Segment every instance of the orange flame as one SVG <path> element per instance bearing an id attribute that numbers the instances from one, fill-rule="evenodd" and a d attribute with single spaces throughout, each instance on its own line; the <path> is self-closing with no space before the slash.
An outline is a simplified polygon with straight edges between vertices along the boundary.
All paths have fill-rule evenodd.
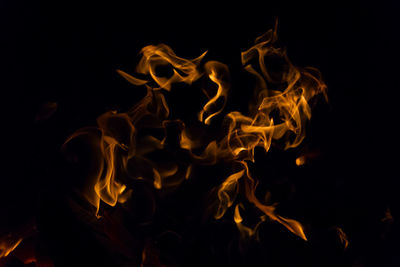
<path id="1" fill-rule="evenodd" d="M 391 210 L 392 209 L 388 208 L 385 210 L 384 217 L 380 220 L 383 222 L 388 222 L 392 223 L 394 220 L 393 216 L 392 215 Z"/>
<path id="2" fill-rule="evenodd" d="M 191 60 L 184 59 L 177 56 L 170 47 L 164 44 L 161 44 L 156 46 L 152 45 L 146 46 L 140 52 L 144 55 L 137 66 L 137 72 L 143 74 L 149 74 L 154 81 L 160 86 L 153 89 L 165 89 L 169 91 L 173 83 L 182 82 L 189 84 L 198 79 L 202 74 L 198 70 L 198 65 L 207 52 L 204 52 L 202 55 L 195 59 Z M 162 77 L 157 75 L 156 70 L 157 66 L 164 66 L 169 64 L 173 69 L 173 75 L 170 77 Z M 135 78 L 135 82 L 140 81 L 134 85 L 140 85 L 144 82 Z"/>
<path id="3" fill-rule="evenodd" d="M 337 227 L 335 227 L 336 230 L 341 243 L 343 244 L 344 249 L 347 249 L 349 245 L 349 243 L 348 238 L 346 234 L 342 229 L 343 228 Z"/>
<path id="4" fill-rule="evenodd" d="M 250 110 L 254 116 L 247 116 L 237 112 L 230 112 L 226 117 L 230 122 L 228 133 L 220 147 L 228 147 L 233 159 L 242 165 L 244 169 L 233 176 L 229 176 L 222 184 L 218 192 L 220 204 L 215 218 L 221 218 L 226 210 L 234 201 L 235 192 L 234 185 L 240 176 L 244 175 L 245 190 L 247 199 L 261 210 L 271 219 L 279 222 L 292 232 L 306 240 L 303 228 L 299 222 L 275 214 L 275 206 L 262 204 L 256 197 L 255 192 L 258 183 L 251 177 L 245 160 L 254 161 L 254 151 L 255 147 L 261 147 L 268 151 L 274 139 L 284 141 L 284 149 L 292 148 L 298 146 L 305 137 L 305 122 L 311 118 L 311 110 L 308 101 L 316 95 L 322 93 L 326 96 L 326 86 L 323 82 L 318 71 L 312 68 L 302 69 L 294 66 L 287 57 L 285 51 L 274 46 L 277 39 L 276 31 L 270 31 L 256 39 L 256 44 L 248 50 L 242 53 L 242 63 L 246 64 L 245 69 L 254 76 L 257 81 L 256 105 L 252 104 Z M 269 72 L 266 66 L 266 61 L 268 57 L 280 58 L 282 67 L 285 71 L 274 75 Z M 257 56 L 261 74 L 259 73 L 248 63 Z M 277 88 L 268 90 L 269 86 Z"/>
<path id="5" fill-rule="evenodd" d="M 83 190 L 83 194 L 88 201 L 95 206 L 98 213 L 100 206 L 100 200 L 114 207 L 118 201 L 126 202 L 126 194 L 130 194 L 130 190 L 126 190 L 126 186 L 120 182 L 117 178 L 119 170 L 126 168 L 127 160 L 134 154 L 134 146 L 132 146 L 134 139 L 135 129 L 126 113 L 118 114 L 115 112 L 107 112 L 98 118 L 98 129 L 83 129 L 78 131 L 65 142 L 64 146 L 67 146 L 70 141 L 83 136 L 88 136 L 91 140 L 91 148 L 93 151 L 93 166 L 92 170 L 89 174 L 87 185 Z M 123 168 L 118 168 L 120 164 Z"/>
<path id="6" fill-rule="evenodd" d="M 211 118 L 221 113 L 226 103 L 227 94 L 228 94 L 229 85 L 227 80 L 229 76 L 229 71 L 226 65 L 216 61 L 210 61 L 205 64 L 205 68 L 211 81 L 218 85 L 217 93 L 204 105 L 203 110 L 199 114 L 199 120 L 206 124 L 210 124 Z M 221 108 L 213 113 L 211 113 L 212 106 L 217 104 L 215 103 L 221 98 L 223 99 L 223 103 Z M 205 119 L 204 118 L 204 114 L 208 114 L 206 113 L 210 113 Z"/>
<path id="7" fill-rule="evenodd" d="M 239 207 L 243 206 L 238 204 L 235 206 L 234 215 L 234 220 L 238 229 L 240 233 L 243 238 L 247 238 L 255 236 L 258 240 L 258 231 L 259 227 L 266 219 L 266 217 L 265 216 L 261 216 L 260 219 L 260 221 L 256 224 L 254 228 L 253 228 L 246 226 L 242 223 L 243 221 L 243 219 L 240 214 Z"/>
<path id="8" fill-rule="evenodd" d="M 135 179 L 150 179 L 156 188 L 161 190 L 165 185 L 176 185 L 192 176 L 194 165 L 212 165 L 224 160 L 241 168 L 225 179 L 217 189 L 218 205 L 215 216 L 216 220 L 223 217 L 226 211 L 235 203 L 236 195 L 243 190 L 247 200 L 266 214 L 260 217 L 262 223 L 267 217 L 278 222 L 303 239 L 307 240 L 302 225 L 295 220 L 282 217 L 275 212 L 276 204 L 269 205 L 258 199 L 255 195 L 258 182 L 251 176 L 246 160 L 254 161 L 254 151 L 256 147 L 261 147 L 267 152 L 273 144 L 286 149 L 297 147 L 305 137 L 306 123 L 311 117 L 311 109 L 309 103 L 313 97 L 321 93 L 326 97 L 326 85 L 322 80 L 319 71 L 313 68 L 299 68 L 290 62 L 284 49 L 277 47 L 276 27 L 256 39 L 255 45 L 240 55 L 244 69 L 256 80 L 255 99 L 250 103 L 248 115 L 234 110 L 223 117 L 227 125 L 227 131 L 223 137 L 209 140 L 195 134 L 181 120 L 169 120 L 170 111 L 163 91 L 171 91 L 173 83 L 185 83 L 189 85 L 201 78 L 211 80 L 218 88 L 202 88 L 208 100 L 198 114 L 198 120 L 208 126 L 214 117 L 222 113 L 226 104 L 229 88 L 229 69 L 225 64 L 215 61 L 209 61 L 200 65 L 207 52 L 192 60 L 179 57 L 165 44 L 145 46 L 141 51 L 142 56 L 136 68 L 137 73 L 149 78 L 138 78 L 118 69 L 120 75 L 135 86 L 146 86 L 147 95 L 127 113 L 108 112 L 98 118 L 96 129 L 77 131 L 66 143 L 79 136 L 86 135 L 91 136 L 95 157 L 94 169 L 84 195 L 99 211 L 100 201 L 112 206 L 127 200 L 132 191 L 126 184 L 127 177 Z M 165 147 L 174 143 L 169 140 L 168 133 L 170 125 L 175 126 L 177 149 L 189 152 L 190 163 L 174 162 L 174 154 L 166 152 L 165 163 L 155 162 L 148 155 L 155 151 L 164 151 Z M 239 228 L 252 236 L 256 230 L 243 226 L 237 203 L 234 219 Z M 164 129 L 165 138 L 161 140 L 150 134 L 137 135 L 143 129 Z M 157 70 L 160 66 L 172 69 L 172 76 L 161 75 Z M 271 59 L 278 62 L 275 67 L 269 67 Z M 132 167 L 132 161 L 138 163 L 139 167 Z M 296 164 L 301 165 L 301 159 L 297 159 Z"/>
<path id="9" fill-rule="evenodd" d="M 14 239 L 10 237 L 5 237 L 7 238 L 2 238 L 4 239 L 0 241 L 0 258 L 5 257 L 7 257 L 10 253 L 16 249 L 21 242 L 22 242 L 23 238 L 20 238 Z"/>
<path id="10" fill-rule="evenodd" d="M 228 208 L 233 204 L 234 200 L 234 198 L 237 192 L 238 180 L 243 176 L 244 172 L 244 170 L 242 170 L 238 172 L 231 175 L 227 178 L 225 180 L 221 185 L 218 191 L 218 197 L 220 201 L 219 207 L 217 212 L 215 216 L 216 219 L 220 219 L 224 214 L 227 209 Z"/>

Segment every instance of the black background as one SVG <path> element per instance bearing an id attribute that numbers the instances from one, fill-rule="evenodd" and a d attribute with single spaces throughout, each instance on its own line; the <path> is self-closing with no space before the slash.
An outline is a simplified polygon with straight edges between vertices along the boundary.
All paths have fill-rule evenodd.
<path id="1" fill-rule="evenodd" d="M 107 3 L 77 3 L 58 1 L 2 1 L 0 5 L 1 101 L 1 171 L 0 175 L 1 231 L 6 232 L 26 222 L 36 212 L 41 192 L 50 190 L 53 185 L 59 183 L 51 167 L 63 141 L 78 128 L 94 124 L 97 116 L 111 109 L 125 111 L 143 96 L 117 74 L 116 68 L 132 73 L 139 58 L 138 53 L 144 45 L 166 43 L 172 47 L 179 57 L 193 58 L 208 50 L 207 59 L 221 61 L 230 66 L 233 76 L 240 68 L 240 52 L 251 46 L 256 37 L 273 27 L 275 17 L 279 18 L 278 35 L 294 65 L 316 67 L 321 71 L 328 86 L 329 103 L 314 115 L 308 142 L 322 151 L 324 156 L 308 170 L 300 172 L 298 179 L 303 181 L 297 190 L 303 195 L 298 213 L 314 226 L 314 247 L 319 247 L 309 257 L 321 258 L 316 265 L 373 266 L 398 266 L 400 259 L 396 252 L 399 248 L 398 161 L 398 55 L 398 20 L 399 5 L 394 2 L 301 2 L 294 3 L 271 1 L 227 3 L 187 2 L 179 5 L 168 2 L 143 3 L 115 1 Z M 326 229 L 332 225 L 340 226 L 349 235 L 350 247 L 346 253 L 332 254 L 324 239 L 324 229 L 320 235 L 317 228 Z M 35 123 L 35 118 L 46 102 L 56 102 L 58 107 L 54 115 L 44 122 Z M 394 220 L 388 230 L 381 220 L 389 207 Z M 240 103 L 241 95 L 240 88 L 236 88 L 231 99 Z M 286 247 L 282 245 L 279 254 L 284 256 Z"/>

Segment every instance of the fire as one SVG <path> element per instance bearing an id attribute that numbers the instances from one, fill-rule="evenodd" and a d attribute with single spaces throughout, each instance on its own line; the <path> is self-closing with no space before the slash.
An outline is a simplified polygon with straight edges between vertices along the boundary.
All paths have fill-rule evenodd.
<path id="1" fill-rule="evenodd" d="M 129 157 L 131 156 L 131 152 L 135 128 L 130 121 L 129 117 L 125 114 L 118 114 L 115 112 L 107 112 L 98 118 L 98 129 L 91 128 L 79 130 L 66 141 L 64 145 L 64 150 L 68 150 L 68 144 L 72 141 L 79 138 L 89 138 L 93 166 L 91 166 L 89 174 L 87 178 L 86 185 L 82 193 L 89 203 L 96 207 L 98 213 L 100 206 L 100 200 L 111 206 L 115 206 L 118 201 L 123 202 L 127 199 L 124 194 L 130 194 L 131 190 L 126 190 L 126 186 L 117 180 L 118 171 L 121 170 L 120 165 L 125 166 Z M 116 126 L 120 128 L 121 132 L 116 132 Z M 126 129 L 126 133 L 121 131 Z"/>
<path id="2" fill-rule="evenodd" d="M 218 192 L 220 203 L 216 218 L 221 218 L 228 207 L 232 205 L 236 191 L 237 181 L 243 177 L 247 200 L 255 205 L 271 219 L 279 222 L 292 232 L 306 240 L 303 228 L 300 223 L 294 220 L 281 217 L 275 213 L 275 205 L 266 205 L 256 198 L 255 193 L 257 182 L 251 177 L 246 160 L 254 161 L 254 151 L 256 147 L 261 147 L 267 152 L 275 140 L 283 142 L 283 149 L 287 149 L 297 147 L 305 137 L 306 122 L 311 116 L 311 109 L 308 103 L 315 95 L 322 93 L 326 96 L 326 86 L 323 82 L 318 71 L 312 68 L 299 68 L 293 65 L 288 59 L 285 51 L 274 46 L 277 39 L 276 30 L 270 31 L 256 39 L 256 44 L 248 50 L 242 53 L 242 62 L 245 66 L 245 70 L 254 76 L 257 81 L 255 102 L 250 104 L 250 115 L 244 115 L 238 112 L 227 113 L 226 119 L 230 121 L 228 132 L 225 139 L 221 142 L 219 155 L 227 155 L 223 149 L 227 148 L 230 153 L 230 159 L 242 165 L 242 171 L 228 177 L 222 184 Z M 271 74 L 265 65 L 268 57 L 280 58 L 283 71 L 277 75 Z M 257 58 L 261 74 L 257 72 L 253 66 L 248 63 Z"/>
<path id="3" fill-rule="evenodd" d="M 199 120 L 206 124 L 210 124 L 211 118 L 221 113 L 225 105 L 229 87 L 228 78 L 229 80 L 229 71 L 226 65 L 216 61 L 210 61 L 205 64 L 204 68 L 208 74 L 209 79 L 218 85 L 217 93 L 204 105 L 203 110 L 199 114 Z M 213 105 L 216 105 L 217 100 L 223 98 L 223 103 L 220 109 L 214 112 L 211 111 Z M 209 114 L 205 119 L 204 114 Z"/>
<path id="4" fill-rule="evenodd" d="M 9 238 L 3 238 L 0 243 L 0 258 L 5 257 L 7 257 L 10 253 L 16 249 L 21 242 L 22 242 L 23 238 L 12 239 L 12 237 L 7 237 Z"/>
<path id="5" fill-rule="evenodd" d="M 395 220 L 394 219 L 391 212 L 390 208 L 388 208 L 385 210 L 384 217 L 380 220 L 383 222 L 387 222 L 391 223 Z"/>
<path id="6" fill-rule="evenodd" d="M 192 60 L 184 59 L 177 56 L 170 47 L 164 44 L 162 44 L 155 46 L 151 45 L 145 47 L 141 50 L 142 58 L 137 66 L 137 73 L 146 74 L 150 75 L 154 82 L 156 82 L 159 87 L 154 87 L 155 90 L 160 89 L 171 90 L 171 86 L 173 83 L 182 82 L 189 84 L 198 79 L 202 74 L 197 70 L 200 62 L 207 52 L 205 52 L 197 58 Z M 164 77 L 157 75 L 156 70 L 157 66 L 163 66 L 165 65 L 170 65 L 173 69 L 173 75 L 170 77 Z M 144 81 L 140 81 L 137 85 L 141 85 Z M 139 79 L 133 78 L 137 81 Z"/>
<path id="7" fill-rule="evenodd" d="M 301 157 L 296 158 L 296 161 L 295 162 L 297 166 L 299 166 L 304 165 L 306 161 L 304 156 L 299 156 Z"/>
<path id="8" fill-rule="evenodd" d="M 254 228 L 253 228 L 246 226 L 242 223 L 243 221 L 243 219 L 240 214 L 240 207 L 242 207 L 243 206 L 238 204 L 235 206 L 234 215 L 234 220 L 238 229 L 239 229 L 242 238 L 249 238 L 255 236 L 258 240 L 258 231 L 259 227 L 266 219 L 266 217 L 265 216 L 261 216 L 259 221 L 255 226 Z"/>
<path id="9" fill-rule="evenodd" d="M 337 227 L 336 226 L 336 230 L 341 243 L 343 244 L 344 249 L 347 249 L 349 245 L 349 243 L 348 238 L 346 234 L 342 229 L 343 228 Z"/>
<path id="10" fill-rule="evenodd" d="M 147 95 L 126 113 L 108 112 L 98 118 L 96 127 L 79 130 L 64 143 L 66 151 L 71 142 L 78 138 L 90 140 L 88 145 L 93 157 L 85 186 L 80 190 L 87 200 L 96 208 L 96 215 L 101 213 L 101 203 L 111 206 L 127 201 L 135 191 L 130 184 L 131 179 L 143 179 L 152 183 L 157 190 L 178 186 L 183 181 L 191 178 L 196 169 L 202 166 L 229 163 L 233 170 L 226 178 L 220 177 L 222 181 L 216 190 L 217 207 L 214 215 L 215 219 L 221 219 L 234 204 L 234 220 L 239 230 L 247 236 L 255 235 L 258 225 L 253 229 L 244 225 L 239 209 L 242 205 L 237 199 L 238 194 L 242 194 L 246 202 L 256 207 L 265 214 L 260 217 L 260 223 L 270 220 L 278 222 L 302 239 L 307 240 L 304 229 L 300 222 L 279 215 L 276 211 L 277 203 L 271 203 L 257 198 L 255 194 L 259 178 L 253 177 L 247 162 L 256 162 L 254 155 L 255 149 L 259 148 L 268 153 L 272 145 L 285 150 L 299 146 L 305 137 L 307 121 L 312 117 L 310 103 L 316 95 L 322 94 L 326 97 L 326 86 L 316 68 L 301 68 L 293 65 L 288 58 L 285 50 L 277 45 L 277 32 L 276 28 L 258 37 L 253 46 L 241 54 L 242 67 L 256 82 L 255 88 L 244 88 L 254 90 L 254 97 L 249 104 L 249 112 L 245 114 L 238 111 L 224 112 L 230 88 L 230 74 L 229 67 L 221 62 L 213 61 L 202 62 L 206 55 L 207 51 L 194 59 L 179 58 L 170 47 L 164 44 L 146 46 L 141 51 L 141 58 L 136 68 L 136 74 L 132 75 L 122 70 L 116 70 L 125 79 L 137 87 L 146 89 Z M 189 90 L 194 90 L 191 85 L 201 80 L 208 80 L 213 87 L 201 88 L 207 100 L 198 112 L 198 120 L 203 124 L 205 132 L 218 116 L 223 120 L 223 135 L 213 138 L 202 136 L 184 122 L 170 117 L 171 112 L 165 95 L 174 90 L 173 85 L 179 83 L 187 85 Z M 175 160 L 178 153 L 186 155 L 187 159 L 183 161 Z M 158 72 L 159 67 L 170 69 L 169 75 Z M 305 163 L 300 156 L 296 161 L 297 166 Z"/>

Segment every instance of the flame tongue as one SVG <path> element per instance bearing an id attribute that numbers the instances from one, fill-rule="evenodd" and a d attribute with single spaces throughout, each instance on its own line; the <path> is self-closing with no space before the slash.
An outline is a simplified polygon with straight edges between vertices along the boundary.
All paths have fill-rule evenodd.
<path id="1" fill-rule="evenodd" d="M 153 88 L 156 89 L 162 89 L 170 90 L 173 83 L 182 82 L 189 84 L 198 79 L 203 74 L 198 71 L 198 65 L 207 52 L 205 52 L 197 58 L 192 60 L 189 60 L 178 57 L 169 46 L 162 44 L 156 46 L 150 45 L 143 48 L 141 52 L 143 56 L 138 65 L 137 66 L 137 73 L 149 74 L 154 81 L 158 84 L 159 88 Z M 170 78 L 158 76 L 156 72 L 156 68 L 167 64 L 173 68 L 173 74 Z M 134 83 L 136 86 L 145 83 L 135 78 Z"/>
<path id="2" fill-rule="evenodd" d="M 326 86 L 322 81 L 318 71 L 311 68 L 301 69 L 292 65 L 288 59 L 284 50 L 273 47 L 276 40 L 276 31 L 270 31 L 256 40 L 256 45 L 242 53 L 242 63 L 245 64 L 258 57 L 259 68 L 261 69 L 261 74 L 256 71 L 251 64 L 244 67 L 257 81 L 255 104 L 249 105 L 253 116 L 244 115 L 238 112 L 231 112 L 225 117 L 230 121 L 228 132 L 225 139 L 217 146 L 221 151 L 216 154 L 227 156 L 223 149 L 229 150 L 228 158 L 242 164 L 243 169 L 225 179 L 219 189 L 218 194 L 220 202 L 215 218 L 221 218 L 226 210 L 233 204 L 236 195 L 239 178 L 243 178 L 246 198 L 263 212 L 271 219 L 280 223 L 289 230 L 305 240 L 307 240 L 302 227 L 300 223 L 294 220 L 285 218 L 275 213 L 275 206 L 262 204 L 255 195 L 257 183 L 250 175 L 246 160 L 254 161 L 254 151 L 256 147 L 261 147 L 267 152 L 274 140 L 280 141 L 285 149 L 296 147 L 301 143 L 305 136 L 305 122 L 311 118 L 311 110 L 308 103 L 316 94 L 325 93 Z M 279 57 L 283 65 L 281 69 L 286 70 L 278 76 L 273 77 L 265 65 L 266 57 Z M 269 85 L 281 88 L 280 90 L 268 90 Z"/>
<path id="3" fill-rule="evenodd" d="M 93 172 L 93 187 L 88 188 L 87 199 L 99 210 L 101 201 L 111 206 L 126 201 L 134 188 L 130 188 L 129 181 L 136 179 L 148 180 L 156 189 L 161 190 L 166 186 L 177 186 L 183 181 L 190 178 L 197 166 L 214 165 L 223 162 L 240 168 L 224 179 L 217 189 L 218 206 L 216 210 L 215 218 L 220 219 L 232 205 L 236 203 L 234 220 L 241 231 L 254 234 L 256 230 L 243 226 L 236 197 L 239 193 L 243 193 L 246 200 L 264 213 L 260 222 L 265 221 L 265 216 L 280 223 L 293 233 L 307 241 L 303 228 L 299 222 L 276 214 L 274 205 L 266 205 L 256 197 L 257 179 L 252 177 L 246 161 L 255 161 L 254 152 L 256 148 L 261 148 L 267 153 L 273 144 L 285 150 L 298 146 L 305 137 L 306 123 L 311 117 L 310 99 L 322 92 L 326 98 L 326 87 L 316 69 L 295 67 L 288 59 L 285 50 L 276 46 L 277 37 L 276 28 L 257 38 L 254 46 L 241 54 L 244 68 L 256 82 L 254 90 L 255 99 L 250 103 L 249 114 L 233 111 L 223 115 L 230 87 L 229 68 L 225 64 L 215 61 L 211 61 L 201 64 L 206 52 L 197 58 L 191 60 L 178 57 L 171 48 L 163 44 L 146 46 L 141 50 L 142 57 L 136 68 L 136 72 L 149 78 L 138 78 L 118 69 L 119 74 L 132 84 L 146 87 L 147 95 L 127 113 L 108 112 L 98 118 L 97 136 L 93 142 L 97 152 L 97 170 Z M 169 107 L 164 93 L 173 90 L 174 83 L 183 83 L 189 85 L 201 79 L 210 80 L 214 88 L 202 88 L 207 100 L 197 114 L 205 132 L 214 121 L 215 117 L 220 116 L 226 125 L 224 135 L 216 137 L 211 134 L 206 138 L 191 128 L 186 128 L 185 122 L 178 120 L 171 120 Z M 172 75 L 164 76 L 157 72 L 159 66 L 170 68 Z M 267 63 L 272 59 L 277 61 L 275 68 L 269 68 Z M 79 135 L 79 133 L 71 137 L 67 142 Z"/>

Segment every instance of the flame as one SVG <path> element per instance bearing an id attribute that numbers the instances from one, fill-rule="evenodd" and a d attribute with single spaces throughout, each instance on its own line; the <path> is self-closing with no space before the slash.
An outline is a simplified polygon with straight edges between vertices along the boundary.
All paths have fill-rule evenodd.
<path id="1" fill-rule="evenodd" d="M 186 180 L 189 179 L 190 176 L 192 171 L 192 166 L 194 165 L 190 164 L 187 169 L 186 171 L 185 178 Z"/>
<path id="2" fill-rule="evenodd" d="M 138 73 L 145 74 L 149 74 L 153 80 L 160 86 L 153 89 L 162 89 L 171 90 L 171 86 L 173 83 L 182 82 L 189 84 L 201 77 L 202 73 L 198 71 L 198 67 L 201 60 L 206 55 L 207 51 L 197 58 L 190 60 L 178 57 L 168 45 L 162 44 L 156 46 L 152 45 L 146 46 L 141 50 L 142 58 L 138 64 L 136 70 Z M 157 67 L 166 65 L 172 67 L 173 71 L 173 75 L 170 77 L 163 77 L 158 75 L 156 71 Z M 136 79 L 136 77 L 133 81 L 135 85 L 140 85 L 144 83 L 144 80 Z"/>
<path id="3" fill-rule="evenodd" d="M 229 176 L 221 185 L 218 191 L 218 197 L 220 202 L 218 211 L 217 212 L 215 216 L 216 219 L 220 219 L 224 214 L 227 209 L 228 208 L 233 204 L 234 200 L 234 196 L 235 196 L 237 192 L 238 180 L 243 176 L 244 172 L 244 170 L 242 170 Z"/>
<path id="4" fill-rule="evenodd" d="M 245 194 L 248 201 L 253 204 L 263 212 L 271 220 L 276 221 L 283 225 L 290 231 L 305 240 L 307 240 L 302 225 L 298 221 L 291 219 L 283 217 L 275 213 L 276 204 L 270 205 L 265 204 L 260 201 L 255 195 L 255 191 L 257 186 L 257 184 L 254 179 L 250 175 L 250 173 L 246 162 L 242 162 L 244 170 L 244 176 Z"/>
<path id="5" fill-rule="evenodd" d="M 0 241 L 0 258 L 5 257 L 6 257 L 19 246 L 20 243 L 22 242 L 23 238 L 20 238 L 14 239 L 10 237 L 4 239 Z"/>
<path id="6" fill-rule="evenodd" d="M 111 206 L 115 206 L 121 196 L 121 202 L 126 201 L 126 194 L 124 197 L 124 192 L 128 195 L 132 192 L 127 190 L 125 185 L 117 179 L 118 173 L 120 165 L 125 168 L 128 160 L 134 152 L 134 147 L 131 145 L 134 141 L 135 129 L 126 113 L 118 114 L 115 112 L 108 112 L 97 118 L 98 128 L 88 129 L 83 129 L 73 134 L 64 144 L 64 148 L 67 149 L 68 145 L 71 141 L 83 136 L 87 136 L 91 141 L 90 147 L 93 153 L 93 167 L 87 178 L 88 182 L 82 192 L 89 203 L 96 207 L 96 215 L 100 207 L 100 200 Z"/>
<path id="7" fill-rule="evenodd" d="M 300 156 L 296 158 L 295 162 L 297 166 L 301 166 L 307 164 L 308 164 L 317 158 L 320 157 L 321 153 L 319 150 L 313 150 L 309 151 L 309 149 L 306 149 Z"/>
<path id="8" fill-rule="evenodd" d="M 392 215 L 391 210 L 392 209 L 388 208 L 385 210 L 384 217 L 380 220 L 383 222 L 388 222 L 392 223 L 394 220 L 393 216 Z"/>
<path id="9" fill-rule="evenodd" d="M 221 62 L 213 61 L 201 63 L 207 52 L 194 59 L 179 58 L 170 47 L 164 44 L 146 46 L 141 51 L 142 56 L 136 68 L 137 75 L 132 75 L 120 70 L 116 71 L 126 80 L 136 86 L 146 88 L 147 92 L 146 96 L 126 113 L 108 112 L 98 118 L 96 128 L 80 130 L 69 138 L 65 145 L 77 137 L 88 135 L 91 139 L 91 146 L 95 155 L 88 183 L 83 193 L 87 200 L 99 210 L 101 201 L 113 207 L 119 202 L 125 202 L 134 191 L 127 182 L 131 179 L 145 179 L 152 183 L 156 189 L 161 190 L 166 186 L 175 186 L 192 176 L 196 166 L 213 165 L 223 162 L 229 162 L 236 170 L 223 180 L 216 190 L 218 204 L 214 218 L 220 219 L 235 202 L 238 194 L 242 191 L 246 200 L 264 213 L 260 218 L 260 223 L 268 219 L 279 222 L 290 231 L 303 239 L 307 240 L 303 227 L 298 221 L 280 216 L 275 212 L 277 203 L 272 204 L 258 199 L 255 194 L 258 183 L 257 179 L 252 177 L 248 167 L 248 161 L 255 162 L 254 154 L 255 148 L 262 148 L 266 153 L 274 145 L 286 150 L 297 146 L 304 140 L 307 122 L 311 117 L 310 101 L 318 94 L 323 94 L 327 98 L 325 85 L 318 70 L 314 68 L 301 68 L 292 64 L 288 58 L 285 49 L 278 47 L 276 26 L 274 30 L 270 30 L 256 39 L 254 45 L 240 55 L 244 70 L 255 80 L 254 99 L 250 102 L 248 115 L 234 110 L 222 116 L 225 131 L 222 137 L 208 139 L 186 125 L 181 120 L 170 120 L 170 110 L 164 93 L 171 91 L 175 83 L 183 83 L 190 85 L 200 79 L 207 79 L 213 83 L 213 88 L 201 88 L 208 100 L 198 113 L 198 120 L 208 126 L 217 115 L 222 115 L 225 108 L 230 87 L 229 68 Z M 234 220 L 240 230 L 248 236 L 253 236 L 256 230 L 243 225 L 238 202 L 235 207 Z M 176 161 L 176 154 L 182 152 L 190 158 L 186 161 Z M 164 139 L 147 132 L 164 130 Z M 151 154 L 157 152 L 163 153 L 163 159 L 154 159 Z M 169 76 L 157 70 L 161 67 L 171 69 Z M 278 62 L 275 67 L 270 67 L 272 59 Z M 300 165 L 305 162 L 298 158 L 295 164 Z"/>
<path id="10" fill-rule="evenodd" d="M 204 105 L 203 110 L 199 114 L 199 120 L 206 124 L 210 124 L 210 119 L 222 112 L 223 108 L 225 107 L 229 86 L 228 82 L 229 76 L 229 71 L 226 65 L 216 61 L 210 61 L 205 64 L 205 69 L 211 81 L 218 85 L 217 93 Z M 217 100 L 223 98 L 223 103 L 220 109 L 212 113 L 211 109 L 213 105 L 216 105 Z M 209 113 L 209 114 L 204 120 L 204 114 L 206 114 Z"/>
<path id="11" fill-rule="evenodd" d="M 227 114 L 226 119 L 230 121 L 228 133 L 221 147 L 227 147 L 233 159 L 242 165 L 243 169 L 240 174 L 246 173 L 244 181 L 247 200 L 252 203 L 262 211 L 271 219 L 279 222 L 289 230 L 303 239 L 307 240 L 300 222 L 280 216 L 275 213 L 275 205 L 265 205 L 255 197 L 255 191 L 258 183 L 251 177 L 246 160 L 254 161 L 254 151 L 255 147 L 261 147 L 267 152 L 274 140 L 284 141 L 283 149 L 297 147 L 305 137 L 305 122 L 311 118 L 311 109 L 308 103 L 315 95 L 323 93 L 326 98 L 326 86 L 323 82 L 318 71 L 312 68 L 306 68 L 302 69 L 293 65 L 288 59 L 285 50 L 273 46 L 277 39 L 276 30 L 270 31 L 256 39 L 256 44 L 248 50 L 242 53 L 242 62 L 245 66 L 245 70 L 254 76 L 257 82 L 255 104 L 251 102 L 250 111 L 254 115 L 248 116 L 235 111 Z M 229 176 L 221 185 L 218 194 L 220 201 L 220 206 L 217 212 L 216 218 L 222 217 L 224 212 L 232 203 L 235 198 L 229 195 L 235 195 L 231 187 L 237 181 L 236 177 Z M 275 76 L 270 73 L 266 66 L 267 57 L 274 57 L 280 59 L 284 71 Z M 261 74 L 257 72 L 249 62 L 257 58 Z M 268 89 L 272 87 L 277 89 Z"/>
<path id="12" fill-rule="evenodd" d="M 342 229 L 343 228 L 337 227 L 335 227 L 336 230 L 339 237 L 341 243 L 343 244 L 345 250 L 346 248 L 347 250 L 347 248 L 349 244 L 348 238 L 346 234 Z"/>
<path id="13" fill-rule="evenodd" d="M 239 207 L 242 207 L 243 209 L 243 205 L 239 204 L 238 203 L 235 207 L 234 214 L 234 220 L 238 229 L 240 233 L 243 238 L 247 238 L 255 236 L 258 240 L 258 231 L 259 227 L 266 219 L 266 217 L 265 216 L 261 216 L 260 219 L 260 221 L 256 224 L 254 228 L 249 227 L 244 225 L 242 222 L 243 222 L 243 218 L 241 217 Z"/>
<path id="14" fill-rule="evenodd" d="M 288 59 L 285 51 L 274 46 L 276 39 L 276 31 L 271 30 L 256 39 L 256 44 L 248 50 L 242 53 L 242 62 L 245 66 L 245 70 L 254 76 L 257 82 L 255 104 L 251 102 L 250 111 L 253 115 L 249 117 L 238 112 L 233 112 L 227 115 L 231 122 L 229 130 L 227 142 L 233 155 L 236 156 L 242 151 L 246 151 L 250 160 L 254 160 L 252 156 L 255 147 L 260 146 L 268 151 L 273 140 L 285 139 L 284 149 L 297 147 L 305 137 L 305 131 L 306 121 L 311 118 L 311 109 L 308 103 L 315 95 L 322 93 L 326 96 L 326 86 L 322 81 L 319 71 L 313 68 L 300 68 L 293 65 Z M 284 71 L 274 77 L 269 72 L 266 66 L 266 57 L 280 58 L 281 62 L 281 67 Z M 262 74 L 258 73 L 249 62 L 257 57 Z"/>
<path id="15" fill-rule="evenodd" d="M 301 156 L 297 158 L 296 158 L 295 162 L 297 166 L 301 166 L 305 164 L 306 163 L 306 159 L 305 156 Z"/>

